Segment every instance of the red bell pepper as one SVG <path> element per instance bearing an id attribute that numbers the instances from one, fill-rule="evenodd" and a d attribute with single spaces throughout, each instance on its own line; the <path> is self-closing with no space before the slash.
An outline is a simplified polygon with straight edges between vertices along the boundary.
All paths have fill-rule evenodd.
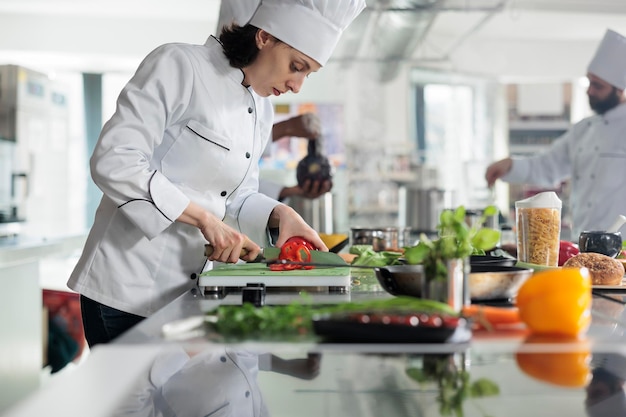
<path id="1" fill-rule="evenodd" d="M 278 260 L 284 260 L 292 262 L 311 262 L 311 253 L 310 251 L 315 249 L 313 245 L 302 237 L 296 237 L 298 236 L 290 238 L 282 245 Z M 270 264 L 269 266 L 271 271 L 281 271 L 299 269 L 312 269 L 314 266 L 307 266 L 287 264 L 280 264 Z"/>
<path id="2" fill-rule="evenodd" d="M 558 266 L 562 266 L 567 260 L 576 255 L 580 253 L 578 246 L 572 242 L 566 241 L 560 241 L 559 256 L 558 262 Z"/>

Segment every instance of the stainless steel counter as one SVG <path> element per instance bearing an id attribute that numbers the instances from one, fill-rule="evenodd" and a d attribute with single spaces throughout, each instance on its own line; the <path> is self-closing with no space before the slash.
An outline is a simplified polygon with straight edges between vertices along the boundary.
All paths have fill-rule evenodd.
<path id="1" fill-rule="evenodd" d="M 617 295 L 618 302 L 594 296 L 593 324 L 584 340 L 533 339 L 520 332 L 476 333 L 468 344 L 328 344 L 309 339 L 299 342 L 250 340 L 227 344 L 215 342 L 201 325 L 173 337 L 165 337 L 163 325 L 203 315 L 221 303 L 241 303 L 240 294 L 232 294 L 222 299 L 207 297 L 196 290 L 184 295 L 109 345 L 95 348 L 86 362 L 72 376 L 15 408 L 6 417 L 28 416 L 41 414 L 70 416 L 229 415 L 240 417 L 249 415 L 294 416 L 458 416 L 459 406 L 465 417 L 534 416 L 626 416 L 623 382 L 626 377 L 625 295 Z M 354 287 L 349 294 L 313 294 L 323 303 L 390 297 L 366 283 L 363 290 Z M 295 293 L 267 294 L 267 304 L 287 302 L 299 296 Z M 469 386 L 497 387 L 497 394 L 490 396 L 469 395 Z M 599 369 L 592 380 L 581 380 L 581 370 Z"/>
<path id="2" fill-rule="evenodd" d="M 0 237 L 0 266 L 11 265 L 31 261 L 36 261 L 44 257 L 52 255 L 63 254 L 82 248 L 86 238 L 85 234 L 49 238 L 38 236 L 24 236 L 20 235 L 7 237 Z"/>

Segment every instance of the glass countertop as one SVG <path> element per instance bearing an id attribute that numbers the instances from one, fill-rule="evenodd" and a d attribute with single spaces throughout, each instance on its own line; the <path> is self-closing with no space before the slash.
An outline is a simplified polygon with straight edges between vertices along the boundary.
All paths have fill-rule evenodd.
<path id="1" fill-rule="evenodd" d="M 204 325 L 192 327 L 173 337 L 163 332 L 165 325 L 201 317 L 221 304 L 241 304 L 242 293 L 235 291 L 221 297 L 203 294 L 199 289 L 194 289 L 118 339 L 113 345 L 157 344 L 163 349 L 139 377 L 134 388 L 119 406 L 119 416 L 153 415 L 312 416 L 453 416 L 458 417 L 565 416 L 626 416 L 624 381 L 626 377 L 626 320 L 624 309 L 626 294 L 619 292 L 594 293 L 591 327 L 584 338 L 577 340 L 529 336 L 527 332 L 474 332 L 470 340 L 462 343 L 327 343 L 307 338 L 300 340 L 244 340 L 226 343 L 219 341 Z M 388 294 L 365 276 L 347 293 L 320 292 L 312 294 L 313 301 L 321 304 L 388 298 Z M 266 293 L 266 304 L 285 304 L 301 296 L 296 292 L 277 292 Z"/>

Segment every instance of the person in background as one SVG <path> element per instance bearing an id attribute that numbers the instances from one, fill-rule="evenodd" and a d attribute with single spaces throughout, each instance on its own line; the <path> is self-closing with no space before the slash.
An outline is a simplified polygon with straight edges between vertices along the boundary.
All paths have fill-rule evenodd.
<path id="1" fill-rule="evenodd" d="M 197 276 L 208 262 L 202 250 L 207 241 L 215 247 L 209 261 L 237 262 L 245 249 L 243 260 L 253 260 L 269 242 L 269 229 L 278 228 L 278 247 L 292 236 L 302 236 L 320 250 L 328 250 L 319 236 L 292 208 L 258 192 L 259 160 L 270 139 L 274 114 L 270 96 L 299 92 L 306 78 L 326 64 L 344 29 L 365 7 L 365 0 L 263 0 L 247 24 L 222 31 L 218 40 L 211 35 L 204 45 L 168 44 L 158 47 L 145 58 L 119 96 L 115 113 L 103 128 L 90 161 L 92 179 L 104 193 L 81 256 L 68 281 L 68 287 L 80 294 L 83 325 L 89 346 L 110 341 L 196 285 Z"/>
<path id="2" fill-rule="evenodd" d="M 318 198 L 328 192 L 332 189 L 332 181 L 313 181 L 307 180 L 301 187 L 297 184 L 293 186 L 288 186 L 268 180 L 260 179 L 259 192 L 267 195 L 275 199 L 286 203 L 289 198 L 296 196 L 312 199 Z M 309 140 L 317 140 L 321 134 L 321 124 L 318 116 L 313 113 L 305 113 L 274 124 L 272 131 L 272 140 L 277 141 L 289 137 L 298 137 L 305 138 Z"/>
<path id="3" fill-rule="evenodd" d="M 261 179 L 258 191 L 284 203 L 291 197 L 297 196 L 312 199 L 318 198 L 332 189 L 332 181 L 316 182 L 306 181 L 304 185 L 285 186 L 279 183 L 265 179 Z M 316 141 L 321 136 L 321 124 L 317 115 L 313 113 L 305 113 L 274 124 L 272 131 L 272 141 L 277 141 L 286 137 L 298 137 Z M 220 34 L 223 29 L 235 24 L 247 23 L 260 4 L 261 0 L 239 0 L 237 1 L 221 1 L 216 33 Z"/>
<path id="4" fill-rule="evenodd" d="M 587 92 L 590 107 L 596 114 L 580 121 L 559 138 L 543 153 L 527 158 L 506 158 L 490 165 L 486 171 L 485 178 L 490 188 L 498 178 L 508 182 L 550 187 L 567 179 L 571 180 L 570 206 L 572 215 L 572 235 L 576 240 L 582 230 L 606 230 L 619 215 L 626 213 L 626 194 L 623 189 L 622 178 L 626 178 L 626 106 L 624 96 L 626 84 L 626 37 L 608 29 L 588 67 L 587 77 L 589 81 Z"/>

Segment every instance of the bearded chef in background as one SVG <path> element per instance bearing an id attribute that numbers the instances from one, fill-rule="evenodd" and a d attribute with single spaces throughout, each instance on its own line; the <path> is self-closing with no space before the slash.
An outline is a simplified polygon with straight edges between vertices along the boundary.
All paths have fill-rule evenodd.
<path id="1" fill-rule="evenodd" d="M 552 187 L 567 179 L 571 180 L 570 204 L 572 215 L 572 238 L 577 239 L 582 230 L 606 230 L 619 215 L 626 213 L 626 193 L 623 187 L 623 180 L 626 176 L 626 107 L 624 95 L 626 84 L 626 38 L 615 31 L 607 30 L 588 67 L 587 77 L 589 81 L 587 92 L 590 107 L 596 114 L 577 123 L 567 132 L 556 140 L 547 150 L 535 156 L 524 158 L 510 157 L 491 164 L 487 169 L 485 177 L 490 188 L 498 178 L 511 183 L 520 183 L 546 187 Z"/>

